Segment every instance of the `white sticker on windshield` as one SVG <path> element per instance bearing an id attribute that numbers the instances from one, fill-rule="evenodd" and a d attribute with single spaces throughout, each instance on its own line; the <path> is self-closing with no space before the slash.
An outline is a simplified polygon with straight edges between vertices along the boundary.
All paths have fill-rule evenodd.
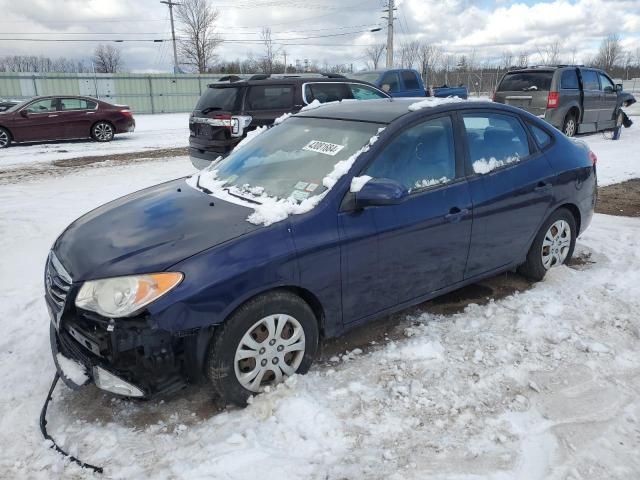
<path id="1" fill-rule="evenodd" d="M 309 183 L 305 190 L 309 192 L 311 192 L 315 191 L 319 184 L 313 183 Z"/>
<path id="2" fill-rule="evenodd" d="M 307 186 L 308 184 L 309 183 L 300 181 L 301 182 L 296 183 L 296 184 L 294 187 L 294 189 L 299 190 L 304 190 Z"/>
<path id="3" fill-rule="evenodd" d="M 344 148 L 344 145 L 340 145 L 322 141 L 316 140 L 311 140 L 307 145 L 303 147 L 303 150 L 311 151 L 327 155 L 334 156 Z"/>
<path id="4" fill-rule="evenodd" d="M 309 197 L 310 193 L 308 192 L 298 190 L 294 190 L 291 194 L 290 197 L 297 201 L 302 201 L 307 198 Z"/>

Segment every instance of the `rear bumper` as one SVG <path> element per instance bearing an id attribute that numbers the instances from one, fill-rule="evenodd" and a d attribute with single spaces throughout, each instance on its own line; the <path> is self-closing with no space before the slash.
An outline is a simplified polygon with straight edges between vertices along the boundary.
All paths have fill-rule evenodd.
<path id="1" fill-rule="evenodd" d="M 210 151 L 204 150 L 197 148 L 189 147 L 189 154 L 192 165 L 199 170 L 201 170 L 209 166 L 213 161 L 222 156 L 223 157 L 227 156 L 230 153 L 231 149 L 225 152 Z"/>
<path id="2" fill-rule="evenodd" d="M 136 124 L 134 118 L 124 118 L 113 123 L 115 123 L 116 134 L 123 133 L 130 133 L 135 131 Z"/>

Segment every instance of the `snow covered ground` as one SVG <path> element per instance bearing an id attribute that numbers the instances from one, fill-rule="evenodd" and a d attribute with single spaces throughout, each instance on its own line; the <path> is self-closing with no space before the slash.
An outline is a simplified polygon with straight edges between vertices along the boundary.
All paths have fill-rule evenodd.
<path id="1" fill-rule="evenodd" d="M 0 150 L 0 169 L 21 167 L 26 164 L 41 163 L 46 163 L 57 160 L 93 155 L 107 155 L 138 152 L 152 150 L 188 146 L 189 130 L 189 113 L 173 113 L 171 114 L 143 115 L 135 115 L 136 125 L 136 132 L 116 135 L 113 141 L 108 143 L 98 143 L 88 139 L 83 140 L 13 145 L 9 148 Z"/>
<path id="2" fill-rule="evenodd" d="M 75 393 L 60 384 L 49 412 L 49 431 L 60 444 L 84 460 L 105 467 L 105 478 L 204 478 L 419 479 L 627 479 L 640 477 L 640 244 L 640 220 L 596 215 L 590 228 L 579 241 L 576 253 L 586 260 L 582 266 L 558 268 L 529 290 L 485 305 L 471 305 L 462 313 L 438 317 L 423 309 L 407 317 L 386 342 L 339 356 L 259 397 L 247 408 L 217 412 L 205 390 L 192 389 L 166 401 L 136 402 L 117 400 L 91 386 Z M 92 477 L 47 447 L 38 430 L 38 415 L 54 371 L 48 340 L 49 320 L 43 298 L 42 271 L 49 247 L 68 222 L 96 206 L 133 190 L 194 172 L 185 157 L 114 167 L 97 167 L 59 177 L 41 177 L 0 188 L 0 478 L 75 478 Z M 636 128 L 623 132 L 623 141 L 613 142 L 594 136 L 587 139 L 598 155 L 601 182 L 610 183 L 629 176 L 639 176 L 640 142 Z"/>

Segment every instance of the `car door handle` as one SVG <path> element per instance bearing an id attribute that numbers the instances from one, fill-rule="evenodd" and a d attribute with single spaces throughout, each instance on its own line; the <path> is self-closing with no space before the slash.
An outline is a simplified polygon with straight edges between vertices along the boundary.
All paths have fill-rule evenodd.
<path id="1" fill-rule="evenodd" d="M 452 207 L 449 212 L 449 213 L 444 216 L 444 219 L 448 222 L 452 223 L 456 223 L 460 221 L 463 217 L 469 213 L 469 209 L 461 209 L 458 207 Z"/>
<path id="2" fill-rule="evenodd" d="M 48 115 L 48 118 L 58 117 L 58 115 L 56 114 L 52 114 Z"/>
<path id="3" fill-rule="evenodd" d="M 537 193 L 545 193 L 551 190 L 552 186 L 552 184 L 547 182 L 539 182 L 533 190 Z"/>
<path id="4" fill-rule="evenodd" d="M 91 111 L 90 112 L 86 112 L 87 115 L 93 114 L 96 112 Z"/>

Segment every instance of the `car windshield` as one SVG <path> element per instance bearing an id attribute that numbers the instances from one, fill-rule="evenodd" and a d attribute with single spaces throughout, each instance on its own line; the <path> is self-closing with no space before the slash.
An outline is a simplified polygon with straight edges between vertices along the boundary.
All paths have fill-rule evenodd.
<path id="1" fill-rule="evenodd" d="M 231 111 L 235 109 L 236 102 L 240 88 L 236 87 L 208 87 L 200 98 L 195 108 L 200 111 L 209 111 L 216 110 Z"/>
<path id="2" fill-rule="evenodd" d="M 300 117 L 292 117 L 282 124 L 258 135 L 255 139 L 235 150 L 226 158 L 211 167 L 218 180 L 224 181 L 223 188 L 234 187 L 240 192 L 245 191 L 257 195 L 263 194 L 281 199 L 290 198 L 299 201 L 322 193 L 326 188 L 323 184 L 323 178 L 332 171 L 337 163 L 350 157 L 365 145 L 377 134 L 380 124 L 362 122 Z"/>
<path id="3" fill-rule="evenodd" d="M 537 72 L 521 72 L 507 73 L 500 84 L 497 90 L 500 91 L 548 91 L 550 90 L 553 73 L 552 71 L 541 71 Z"/>
<path id="4" fill-rule="evenodd" d="M 351 73 L 350 78 L 363 81 L 370 83 L 375 83 L 375 81 L 379 78 L 380 74 L 381 73 L 375 72 L 364 72 L 362 73 L 352 74 Z"/>

